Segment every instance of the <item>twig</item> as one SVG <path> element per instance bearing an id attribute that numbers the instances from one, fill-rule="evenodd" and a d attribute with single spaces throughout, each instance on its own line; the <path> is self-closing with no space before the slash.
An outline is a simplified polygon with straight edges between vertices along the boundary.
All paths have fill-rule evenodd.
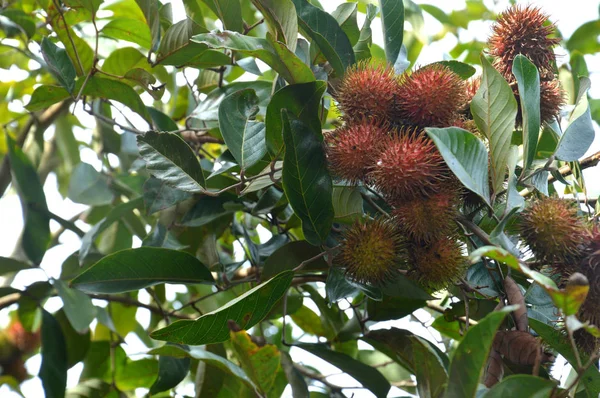
<path id="1" fill-rule="evenodd" d="M 170 324 L 169 316 L 168 315 L 163 308 L 156 292 L 152 287 L 145 289 L 149 292 L 157 306 L 160 311 L 160 315 L 162 316 L 165 321 L 167 325 Z"/>
<path id="2" fill-rule="evenodd" d="M 458 215 L 455 220 L 470 231 L 487 245 L 495 245 L 491 240 L 488 234 L 484 231 L 478 226 L 466 217 L 462 215 Z"/>
<path id="3" fill-rule="evenodd" d="M 72 47 L 79 66 L 82 74 L 85 72 L 84 68 L 79 55 L 73 39 L 69 31 L 69 27 L 67 23 L 64 15 L 60 6 L 56 0 L 53 0 L 54 5 L 60 16 L 65 26 L 65 31 Z"/>
<path id="4" fill-rule="evenodd" d="M 388 213 L 384 210 L 378 205 L 373 201 L 373 199 L 363 192 L 360 193 L 363 199 L 367 201 L 370 205 L 387 218 L 391 218 L 390 214 Z"/>
<path id="5" fill-rule="evenodd" d="M 302 269 L 308 264 L 317 260 L 323 257 L 341 246 L 341 244 L 339 244 L 322 252 L 315 256 L 301 262 L 298 266 L 293 269 L 294 272 L 300 271 Z"/>
<path id="6" fill-rule="evenodd" d="M 265 18 L 261 19 L 252 25 L 248 26 L 245 27 L 244 30 L 243 34 L 246 35 L 252 30 L 256 27 L 263 23 L 264 23 L 264 19 Z"/>
<path id="7" fill-rule="evenodd" d="M 441 314 L 445 314 L 446 312 L 444 308 L 436 304 L 430 302 L 426 302 L 427 307 Z M 469 325 L 473 326 L 478 324 L 478 322 L 472 319 L 467 319 L 467 318 L 463 316 L 464 317 L 456 317 L 457 320 L 462 322 L 466 324 L 468 322 Z"/>
<path id="8" fill-rule="evenodd" d="M 294 368 L 300 373 L 304 376 L 314 380 L 316 380 L 330 388 L 331 390 L 340 392 L 344 387 L 339 386 L 334 384 L 327 381 L 327 376 L 322 375 L 312 371 L 309 369 L 299 364 L 294 364 Z"/>
<path id="9" fill-rule="evenodd" d="M 154 313 L 163 316 L 163 310 L 156 306 L 148 304 L 145 304 L 129 297 L 104 294 L 89 294 L 89 298 L 103 300 L 111 302 L 118 302 L 124 304 L 138 307 L 147 309 Z M 178 313 L 169 313 L 168 315 L 175 318 L 182 319 L 196 319 L 189 315 Z"/>

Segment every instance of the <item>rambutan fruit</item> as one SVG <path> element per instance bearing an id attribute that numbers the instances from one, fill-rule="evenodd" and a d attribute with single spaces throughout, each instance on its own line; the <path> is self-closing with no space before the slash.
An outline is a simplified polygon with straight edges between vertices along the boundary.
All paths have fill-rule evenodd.
<path id="1" fill-rule="evenodd" d="M 537 7 L 514 5 L 500 15 L 492 28 L 492 34 L 488 41 L 489 53 L 496 58 L 494 65 L 498 71 L 506 77 L 512 76 L 512 68 L 515 57 L 519 54 L 526 56 L 539 70 L 541 80 L 552 78 L 554 74 L 553 70 L 555 59 L 553 48 L 560 40 L 551 36 L 556 30 L 555 24 L 548 23 L 548 16 Z"/>
<path id="2" fill-rule="evenodd" d="M 394 201 L 422 196 L 438 191 L 441 184 L 449 179 L 450 173 L 441 155 L 432 141 L 423 134 L 417 134 L 415 130 L 404 130 L 399 133 L 389 137 L 384 143 L 384 148 L 380 153 L 370 175 L 375 186 L 385 196 Z"/>
<path id="3" fill-rule="evenodd" d="M 535 202 L 521 213 L 521 218 L 519 225 L 522 239 L 529 247 L 538 260 L 545 262 L 554 267 L 560 272 L 569 272 L 568 265 L 573 263 L 573 260 L 580 256 L 584 245 L 590 238 L 590 232 L 585 220 L 578 216 L 575 204 L 561 198 L 545 197 Z"/>
<path id="4" fill-rule="evenodd" d="M 426 244 L 414 243 L 411 248 L 412 268 L 408 273 L 407 276 L 419 283 L 423 287 L 433 291 L 444 289 L 457 280 L 464 274 L 467 264 L 466 257 L 463 256 L 462 249 L 459 242 L 450 237 L 444 237 Z"/>
<path id="5" fill-rule="evenodd" d="M 457 229 L 454 221 L 460 197 L 460 192 L 457 187 L 446 183 L 439 191 L 427 197 L 416 197 L 410 200 L 396 202 L 393 214 L 398 222 L 400 229 L 408 236 L 415 240 L 426 242 L 430 242 L 451 234 Z"/>
<path id="6" fill-rule="evenodd" d="M 465 83 L 458 75 L 442 64 L 430 64 L 411 73 L 406 73 L 401 76 L 400 85 L 396 97 L 396 111 L 399 117 L 406 123 L 426 127 L 449 127 L 465 103 Z"/>
<path id="7" fill-rule="evenodd" d="M 404 237 L 400 234 L 396 225 L 392 220 L 377 219 L 358 220 L 343 232 L 342 246 L 335 260 L 338 265 L 345 268 L 346 275 L 351 279 L 361 283 L 366 283 L 378 286 L 383 285 L 394 280 L 398 270 L 406 261 L 406 249 Z"/>
<path id="8" fill-rule="evenodd" d="M 10 324 L 7 329 L 7 336 L 10 341 L 14 346 L 18 348 L 20 352 L 27 354 L 33 352 L 39 347 L 41 338 L 40 334 L 40 330 L 33 332 L 26 331 L 23 326 L 19 320 L 14 319 Z"/>
<path id="9" fill-rule="evenodd" d="M 372 118 L 381 122 L 391 121 L 394 104 L 394 99 L 398 89 L 398 79 L 391 67 L 380 65 L 376 65 L 366 62 L 359 62 L 347 70 L 340 84 L 335 91 L 335 97 L 339 104 L 339 109 L 342 111 L 344 120 L 353 120 L 365 118 Z"/>
<path id="10" fill-rule="evenodd" d="M 550 123 L 559 113 L 562 107 L 566 104 L 564 90 L 560 87 L 560 83 L 558 79 L 548 80 L 540 82 L 540 121 L 543 123 Z M 516 126 L 522 126 L 522 113 L 520 103 L 520 97 L 517 86 L 515 85 L 513 90 L 517 101 L 519 105 L 516 120 Z"/>
<path id="11" fill-rule="evenodd" d="M 364 118 L 356 122 L 352 122 L 337 130 L 325 137 L 327 156 L 331 172 L 336 176 L 354 183 L 365 180 L 365 177 L 369 169 L 374 165 L 376 158 L 389 131 L 388 125 L 379 123 Z"/>

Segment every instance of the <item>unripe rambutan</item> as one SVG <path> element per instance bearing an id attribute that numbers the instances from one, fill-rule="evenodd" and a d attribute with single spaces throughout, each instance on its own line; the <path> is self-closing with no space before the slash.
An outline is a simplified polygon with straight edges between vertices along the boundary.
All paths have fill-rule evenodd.
<path id="1" fill-rule="evenodd" d="M 395 223 L 391 220 L 377 219 L 366 219 L 357 221 L 344 231 L 341 249 L 335 260 L 337 264 L 345 268 L 346 275 L 354 281 L 376 285 L 382 285 L 395 279 L 398 270 L 406 261 L 406 253 L 405 240 L 399 232 Z"/>
<path id="2" fill-rule="evenodd" d="M 365 180 L 365 177 L 368 171 L 374 164 L 385 138 L 388 135 L 389 129 L 386 124 L 379 124 L 367 119 L 362 119 L 359 121 L 350 123 L 328 135 L 325 139 L 327 145 L 326 150 L 330 169 L 334 175 L 354 183 Z"/>
<path id="3" fill-rule="evenodd" d="M 529 247 L 537 259 L 556 267 L 558 271 L 569 272 L 568 265 L 582 253 L 584 243 L 590 238 L 589 229 L 584 220 L 578 216 L 576 206 L 568 201 L 563 199 L 551 197 L 545 197 L 535 202 L 528 208 L 521 213 L 521 218 L 519 225 L 522 239 Z"/>
<path id="4" fill-rule="evenodd" d="M 442 64 L 432 64 L 421 68 L 411 73 L 407 73 L 402 76 L 396 99 L 396 110 L 399 116 L 404 122 L 424 127 L 448 127 L 456 118 L 457 113 L 464 107 L 465 99 L 465 83 L 458 75 Z"/>
<path id="5" fill-rule="evenodd" d="M 441 184 L 449 178 L 449 171 L 441 155 L 432 141 L 423 134 L 417 134 L 415 130 L 404 130 L 399 133 L 389 137 L 384 144 L 384 148 L 380 153 L 370 175 L 376 188 L 392 201 L 408 199 L 437 192 Z"/>
<path id="6" fill-rule="evenodd" d="M 339 107 L 343 114 L 344 120 L 354 120 L 364 118 L 373 118 L 381 122 L 390 121 L 393 113 L 394 100 L 398 87 L 398 80 L 392 68 L 380 65 L 376 65 L 366 62 L 360 62 L 348 69 L 335 93 L 335 97 L 339 103 Z"/>
<path id="7" fill-rule="evenodd" d="M 416 197 L 410 200 L 396 202 L 393 213 L 401 230 L 408 236 L 415 240 L 425 242 L 430 242 L 451 234 L 457 229 L 454 221 L 460 196 L 460 192 L 457 185 L 446 184 L 437 192 L 428 197 Z"/>
<path id="8" fill-rule="evenodd" d="M 526 56 L 538 69 L 542 80 L 553 77 L 553 65 L 555 58 L 553 47 L 561 41 L 557 38 L 547 37 L 555 32 L 555 25 L 547 22 L 549 17 L 536 7 L 515 5 L 499 15 L 492 28 L 493 32 L 488 41 L 489 53 L 496 58 L 494 65 L 498 71 L 508 78 L 512 73 L 513 62 L 518 53 Z"/>
<path id="9" fill-rule="evenodd" d="M 450 237 L 445 237 L 426 244 L 414 244 L 411 251 L 412 263 L 412 269 L 407 275 L 424 287 L 433 291 L 441 290 L 457 280 L 464 274 L 467 263 L 466 259 L 463 255 L 459 242 Z"/>

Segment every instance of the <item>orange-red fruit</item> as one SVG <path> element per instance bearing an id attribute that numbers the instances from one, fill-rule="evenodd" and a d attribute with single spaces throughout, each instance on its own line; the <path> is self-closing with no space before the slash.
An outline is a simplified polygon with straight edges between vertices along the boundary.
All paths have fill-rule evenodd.
<path id="1" fill-rule="evenodd" d="M 402 77 L 396 100 L 396 110 L 399 116 L 404 122 L 424 127 L 446 127 L 450 126 L 465 103 L 465 83 L 460 77 L 445 66 L 440 64 L 430 64 Z"/>
<path id="2" fill-rule="evenodd" d="M 546 197 L 535 202 L 528 208 L 521 213 L 520 229 L 522 238 L 538 259 L 565 271 L 569 271 L 569 265 L 581 255 L 584 245 L 590 238 L 589 229 L 584 220 L 577 213 L 577 207 L 572 203 L 563 199 L 550 197 Z"/>
<path id="3" fill-rule="evenodd" d="M 464 273 L 467 264 L 466 259 L 463 255 L 460 243 L 449 237 L 445 237 L 426 244 L 415 244 L 412 253 L 413 268 L 408 274 L 409 277 L 415 280 L 424 287 L 434 291 L 446 288 L 452 283 L 459 279 Z"/>
<path id="4" fill-rule="evenodd" d="M 405 234 L 415 240 L 426 242 L 430 242 L 451 234 L 455 231 L 456 227 L 454 221 L 461 192 L 449 185 L 445 185 L 439 192 L 435 193 L 428 197 L 416 197 L 411 200 L 399 201 L 395 205 L 395 209 L 393 213 L 397 220 L 400 228 Z"/>
<path id="5" fill-rule="evenodd" d="M 415 134 L 417 132 L 403 131 L 399 133 L 389 137 L 384 144 L 384 148 L 380 153 L 370 175 L 376 188 L 387 197 L 393 200 L 411 199 L 417 196 L 427 195 L 438 191 L 441 184 L 449 178 L 448 170 L 441 155 L 432 141 L 423 134 Z"/>
<path id="6" fill-rule="evenodd" d="M 39 347 L 40 343 L 40 330 L 34 332 L 30 332 L 24 329 L 24 328 L 20 321 L 14 319 L 10 324 L 7 330 L 7 336 L 10 342 L 16 347 L 23 353 L 27 354 L 33 352 Z"/>
<path id="7" fill-rule="evenodd" d="M 541 82 L 540 91 L 540 116 L 542 122 L 550 122 L 559 114 L 561 107 L 565 105 L 565 94 L 560 85 L 559 80 L 555 79 L 556 80 L 543 81 Z"/>
<path id="8" fill-rule="evenodd" d="M 365 180 L 366 173 L 374 164 L 382 144 L 388 133 L 388 128 L 384 125 L 375 123 L 366 119 L 362 119 L 354 123 L 350 123 L 338 129 L 328 136 L 326 138 L 327 147 L 326 148 L 330 169 L 335 176 L 349 181 L 353 183 Z"/>
<path id="9" fill-rule="evenodd" d="M 553 77 L 553 65 L 555 58 L 553 47 L 560 42 L 558 38 L 548 37 L 555 32 L 555 25 L 547 23 L 549 17 L 538 8 L 530 5 L 524 7 L 515 5 L 499 15 L 498 19 L 492 28 L 493 32 L 488 41 L 489 53 L 496 58 L 494 65 L 505 77 L 511 76 L 514 58 L 520 53 L 528 58 L 537 66 L 542 80 Z"/>
<path id="10" fill-rule="evenodd" d="M 406 261 L 406 251 L 404 239 L 398 231 L 396 224 L 392 221 L 380 219 L 367 219 L 357 221 L 344 231 L 341 249 L 336 258 L 336 263 L 345 268 L 346 275 L 353 280 L 374 285 L 382 285 L 395 279 L 397 275 L 397 271 Z"/>
<path id="11" fill-rule="evenodd" d="M 364 118 L 373 118 L 381 122 L 391 121 L 391 115 L 393 111 L 394 100 L 398 87 L 398 80 L 392 68 L 380 65 L 375 65 L 365 62 L 360 62 L 348 69 L 336 91 L 335 96 L 339 103 L 339 107 L 343 114 L 344 120 L 354 120 Z"/>
<path id="12" fill-rule="evenodd" d="M 576 270 L 586 276 L 589 284 L 589 291 L 587 296 L 577 315 L 578 319 L 584 322 L 589 322 L 594 325 L 600 326 L 600 308 L 598 304 L 600 301 L 600 229 L 596 227 L 590 240 L 586 245 L 581 261 Z M 588 353 L 597 353 L 600 346 L 600 340 L 584 330 L 579 330 L 575 332 L 575 338 L 579 347 Z"/>

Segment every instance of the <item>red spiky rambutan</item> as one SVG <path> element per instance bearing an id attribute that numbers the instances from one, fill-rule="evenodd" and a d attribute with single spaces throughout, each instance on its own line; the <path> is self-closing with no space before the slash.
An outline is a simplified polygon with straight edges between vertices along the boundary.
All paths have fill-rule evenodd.
<path id="1" fill-rule="evenodd" d="M 521 218 L 519 225 L 522 239 L 530 248 L 536 258 L 553 266 L 557 273 L 569 273 L 573 271 L 572 266 L 573 262 L 580 257 L 585 244 L 590 238 L 590 230 L 584 219 L 578 215 L 576 204 L 564 199 L 553 197 L 543 197 L 521 213 Z"/>
<path id="2" fill-rule="evenodd" d="M 20 352 L 27 354 L 33 352 L 39 347 L 41 338 L 40 333 L 40 329 L 34 332 L 30 332 L 24 329 L 24 328 L 20 321 L 15 319 L 10 324 L 6 332 L 8 338 L 13 345 L 18 348 Z"/>
<path id="3" fill-rule="evenodd" d="M 461 115 L 468 119 L 472 119 L 472 115 L 470 109 L 470 105 L 475 95 L 479 89 L 481 84 L 481 76 L 477 76 L 466 81 L 465 86 L 465 102 L 463 107 L 460 111 Z"/>
<path id="4" fill-rule="evenodd" d="M 339 254 L 335 257 L 335 262 L 345 269 L 346 274 L 349 278 L 359 282 L 375 285 L 382 285 L 395 279 L 398 270 L 406 261 L 406 251 L 405 240 L 398 230 L 396 225 L 392 220 L 376 219 L 366 219 L 357 221 L 343 232 L 342 245 Z"/>
<path id="5" fill-rule="evenodd" d="M 553 48 L 560 40 L 551 36 L 556 30 L 555 24 L 548 23 L 548 16 L 538 8 L 530 5 L 526 6 L 514 5 L 500 15 L 492 28 L 492 34 L 488 41 L 489 53 L 496 58 L 494 65 L 498 71 L 506 77 L 512 76 L 512 69 L 514 58 L 519 54 L 526 56 L 537 66 L 542 80 L 554 77 L 553 71 L 555 59 Z"/>
<path id="6" fill-rule="evenodd" d="M 430 242 L 451 234 L 457 229 L 454 221 L 460 197 L 459 185 L 444 184 L 439 192 L 435 193 L 428 197 L 416 197 L 410 200 L 396 202 L 393 214 L 396 218 L 400 229 L 408 236 L 415 240 L 426 242 Z"/>
<path id="7" fill-rule="evenodd" d="M 382 145 L 390 130 L 386 124 L 379 124 L 367 119 L 362 119 L 356 122 L 351 122 L 343 127 L 326 136 L 325 140 L 327 145 L 326 150 L 330 169 L 335 176 L 347 180 L 352 183 L 356 183 L 360 181 L 364 181 L 368 171 L 374 164 Z"/>
<path id="8" fill-rule="evenodd" d="M 348 69 L 335 93 L 335 97 L 339 103 L 339 107 L 343 114 L 344 120 L 355 120 L 365 118 L 372 118 L 382 122 L 391 122 L 393 113 L 394 100 L 398 87 L 398 79 L 391 67 L 380 65 L 376 65 L 366 62 L 360 62 Z"/>
<path id="9" fill-rule="evenodd" d="M 465 83 L 458 75 L 442 64 L 430 64 L 411 73 L 407 73 L 402 76 L 396 99 L 396 111 L 401 119 L 406 123 L 426 127 L 448 127 L 455 120 L 458 113 L 465 103 Z"/>
<path id="10" fill-rule="evenodd" d="M 449 179 L 450 173 L 441 155 L 432 141 L 425 134 L 420 134 L 415 130 L 404 130 L 399 133 L 389 137 L 384 144 L 384 148 L 380 153 L 374 166 L 369 176 L 378 190 L 391 200 L 396 201 L 413 198 L 417 196 L 427 195 L 437 191 L 442 183 Z"/>
<path id="11" fill-rule="evenodd" d="M 460 243 L 451 237 L 443 237 L 427 244 L 414 244 L 411 251 L 412 265 L 412 269 L 408 272 L 407 276 L 414 280 L 424 287 L 432 291 L 435 291 L 443 289 L 460 278 L 464 274 L 467 263 L 466 259 L 463 255 Z"/>

